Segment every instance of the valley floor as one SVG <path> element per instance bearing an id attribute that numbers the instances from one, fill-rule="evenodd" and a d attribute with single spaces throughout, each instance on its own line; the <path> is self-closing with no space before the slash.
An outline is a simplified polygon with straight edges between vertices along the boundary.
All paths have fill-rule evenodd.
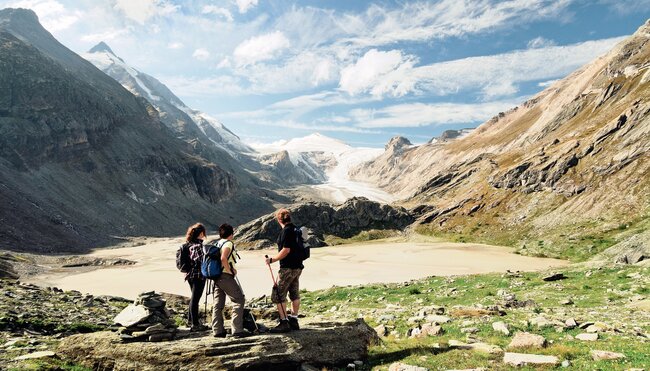
<path id="1" fill-rule="evenodd" d="M 528 257 L 515 254 L 508 248 L 476 244 L 463 244 L 422 240 L 406 242 L 398 239 L 363 243 L 358 243 L 312 249 L 312 257 L 304 263 L 306 267 L 301 278 L 301 289 L 316 290 L 332 287 L 387 282 L 399 282 L 427 277 L 512 271 L 532 271 L 565 266 L 565 261 L 555 259 Z M 24 278 L 28 282 L 44 286 L 54 286 L 68 290 L 77 290 L 97 295 L 114 295 L 133 298 L 141 292 L 153 290 L 188 296 L 190 290 L 175 266 L 175 252 L 182 240 L 177 239 L 148 239 L 139 246 L 96 250 L 83 259 L 110 262 L 125 259 L 136 264 L 104 267 L 100 268 L 96 266 L 59 268 Z M 264 255 L 273 254 L 272 250 L 239 251 L 241 258 L 238 264 L 239 278 L 248 298 L 256 297 L 270 293 L 272 282 L 268 269 L 264 263 Z M 278 265 L 274 263 L 273 267 L 277 274 Z"/>

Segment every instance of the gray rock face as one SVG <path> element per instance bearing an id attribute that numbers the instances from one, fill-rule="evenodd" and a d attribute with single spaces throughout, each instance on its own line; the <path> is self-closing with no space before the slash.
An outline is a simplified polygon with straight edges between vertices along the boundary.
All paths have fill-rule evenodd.
<path id="1" fill-rule="evenodd" d="M 139 305 L 131 304 L 128 306 L 113 319 L 114 323 L 118 324 L 125 327 L 129 327 L 137 324 L 149 318 L 150 314 L 148 310 L 144 307 Z"/>
<path id="2" fill-rule="evenodd" d="M 63 339 L 56 351 L 63 359 L 73 361 L 94 369 L 113 370 L 160 370 L 199 369 L 266 369 L 270 370 L 297 369 L 302 363 L 314 366 L 344 366 L 358 360 L 366 359 L 369 345 L 379 341 L 375 331 L 361 320 L 344 323 L 301 323 L 301 330 L 287 334 L 261 335 L 240 339 L 221 339 L 212 337 L 188 338 L 161 343 L 152 343 L 148 342 L 123 344 L 116 333 L 100 332 L 73 336 Z"/>
<path id="3" fill-rule="evenodd" d="M 0 220 L 4 221 L 0 233 L 0 248 L 46 252 L 77 251 L 113 242 L 110 236 L 179 234 L 178 227 L 198 219 L 217 225 L 230 217 L 241 222 L 271 209 L 269 203 L 259 196 L 257 181 L 223 152 L 180 139 L 162 123 L 158 112 L 143 99 L 133 95 L 114 80 L 62 45 L 40 25 L 34 12 L 22 9 L 0 10 L 0 85 L 8 88 L 0 89 L 0 202 Z M 34 233 L 24 233 L 17 226 L 28 223 Z"/>
<path id="4" fill-rule="evenodd" d="M 602 256 L 612 260 L 617 263 L 630 264 L 635 264 L 645 260 L 650 259 L 650 230 L 633 236 L 605 250 L 601 255 Z"/>
<path id="5" fill-rule="evenodd" d="M 334 207 L 324 203 L 311 203 L 301 204 L 291 208 L 292 218 L 295 225 L 303 227 L 303 236 L 308 244 L 313 247 L 325 246 L 324 235 L 333 235 L 343 238 L 349 238 L 363 231 L 374 229 L 390 229 L 401 230 L 413 222 L 413 218 L 404 208 L 391 206 L 371 201 L 365 198 L 358 197 L 350 199 L 341 205 Z M 262 248 L 274 245 L 281 228 L 275 219 L 274 214 L 268 214 L 238 228 L 237 238 L 242 247 Z"/>
<path id="6" fill-rule="evenodd" d="M 518 367 L 528 365 L 541 365 L 546 364 L 555 365 L 559 363 L 559 359 L 555 356 L 537 355 L 533 354 L 511 353 L 505 353 L 503 361 L 505 364 Z"/>
<path id="7" fill-rule="evenodd" d="M 546 340 L 543 336 L 529 333 L 525 332 L 516 332 L 511 342 L 508 346 L 508 348 L 543 348 L 546 344 Z"/>
<path id="8" fill-rule="evenodd" d="M 593 350 L 590 352 L 590 356 L 591 354 L 593 360 L 597 361 L 608 360 L 615 360 L 627 358 L 624 354 L 615 352 L 599 350 Z"/>

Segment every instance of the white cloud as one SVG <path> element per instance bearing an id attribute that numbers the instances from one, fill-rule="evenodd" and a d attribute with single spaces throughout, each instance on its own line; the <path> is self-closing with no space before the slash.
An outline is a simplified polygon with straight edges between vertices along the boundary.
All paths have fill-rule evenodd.
<path id="1" fill-rule="evenodd" d="M 612 38 L 590 41 L 564 46 L 552 46 L 543 48 L 515 51 L 496 55 L 473 57 L 432 64 L 415 68 L 412 73 L 418 81 L 417 88 L 441 95 L 453 94 L 466 90 L 482 90 L 486 98 L 517 93 L 516 85 L 526 81 L 547 80 L 565 76 L 576 69 L 608 51 L 623 38 Z"/>
<path id="2" fill-rule="evenodd" d="M 509 101 L 500 101 L 472 104 L 464 104 L 444 103 L 430 104 L 418 103 L 394 105 L 378 109 L 356 109 L 349 112 L 357 127 L 366 128 L 397 128 L 466 123 L 482 122 L 492 117 L 497 113 L 516 106 L 521 99 Z"/>
<path id="3" fill-rule="evenodd" d="M 235 48 L 233 55 L 239 65 L 247 65 L 274 58 L 284 49 L 289 47 L 290 43 L 286 36 L 281 31 L 276 31 L 271 33 L 265 34 L 247 39 Z"/>
<path id="4" fill-rule="evenodd" d="M 539 87 L 546 88 L 552 85 L 556 82 L 560 80 L 558 79 L 555 79 L 551 80 L 545 81 L 538 83 L 538 85 Z"/>
<path id="5" fill-rule="evenodd" d="M 242 95 L 246 93 L 243 87 L 244 83 L 240 79 L 230 76 L 219 76 L 207 78 L 200 78 L 180 76 L 170 76 L 158 78 L 164 83 L 176 94 L 183 97 L 192 97 L 205 98 L 206 96 L 225 95 Z"/>
<path id="6" fill-rule="evenodd" d="M 309 51 L 290 57 L 279 64 L 266 64 L 261 63 L 243 66 L 239 66 L 235 69 L 234 73 L 250 82 L 250 89 L 251 93 L 278 93 L 299 91 L 312 88 L 321 85 L 336 82 L 339 74 L 338 65 L 335 60 L 326 55 L 322 55 L 316 52 Z"/>
<path id="7" fill-rule="evenodd" d="M 210 53 L 207 49 L 203 48 L 198 48 L 193 52 L 192 57 L 200 61 L 205 61 L 209 59 L 210 57 Z"/>
<path id="8" fill-rule="evenodd" d="M 179 42 L 170 42 L 167 47 L 170 49 L 179 49 L 183 48 L 183 44 Z"/>
<path id="9" fill-rule="evenodd" d="M 67 29 L 79 21 L 83 17 L 84 13 L 78 10 L 67 10 L 60 2 L 53 0 L 23 0 L 10 2 L 5 7 L 32 9 L 38 16 L 40 21 L 47 30 L 51 32 L 55 32 Z"/>
<path id="10" fill-rule="evenodd" d="M 238 7 L 240 13 L 244 14 L 245 13 L 254 7 L 258 5 L 258 0 L 236 0 L 236 3 Z"/>
<path id="11" fill-rule="evenodd" d="M 231 12 L 228 9 L 220 7 L 213 5 L 205 5 L 202 9 L 202 13 L 205 14 L 212 14 L 220 16 L 226 19 L 227 21 L 232 22 L 234 19 Z"/>
<path id="12" fill-rule="evenodd" d="M 650 7 L 650 0 L 600 0 L 601 3 L 607 5 L 619 14 L 626 15 L 641 11 L 642 12 L 646 12 Z"/>
<path id="13" fill-rule="evenodd" d="M 222 61 L 218 63 L 217 68 L 228 68 L 232 67 L 232 65 L 229 58 L 227 57 L 223 59 L 222 60 Z"/>
<path id="14" fill-rule="evenodd" d="M 401 52 L 397 50 L 393 50 L 386 52 L 371 49 L 353 65 L 348 66 L 341 71 L 341 76 L 339 84 L 340 89 L 352 95 L 369 92 L 374 96 L 389 95 L 397 97 L 402 96 L 413 90 L 416 82 L 413 78 L 412 70 L 415 62 L 415 58 L 411 56 L 403 56 Z"/>
<path id="15" fill-rule="evenodd" d="M 549 1 L 545 0 L 518 0 L 496 1 L 482 0 L 472 1 L 443 0 L 434 2 L 418 2 L 408 3 L 399 8 L 390 10 L 377 5 L 371 5 L 363 15 L 348 14 L 339 21 L 340 27 L 350 31 L 351 37 L 340 41 L 344 43 L 351 43 L 358 46 L 375 47 L 403 41 L 424 41 L 493 31 L 501 27 L 508 27 L 529 21 L 561 17 L 572 0 Z"/>
<path id="16" fill-rule="evenodd" d="M 166 16 L 174 14 L 180 9 L 180 5 L 175 5 L 165 0 L 115 0 L 114 8 L 120 11 L 128 18 L 140 24 L 144 24 L 149 19 L 156 16 Z"/>
<path id="17" fill-rule="evenodd" d="M 101 41 L 105 41 L 106 42 L 110 41 L 115 40 L 131 33 L 130 29 L 126 28 L 127 29 L 110 29 L 103 32 L 88 34 L 81 37 L 81 41 L 92 43 L 97 43 Z"/>
<path id="18" fill-rule="evenodd" d="M 554 46 L 557 44 L 552 40 L 551 40 L 544 38 L 540 36 L 533 39 L 529 41 L 527 45 L 529 49 L 543 48 L 545 47 Z"/>
<path id="19" fill-rule="evenodd" d="M 310 131 L 336 132 L 355 133 L 377 134 L 379 132 L 375 130 L 371 130 L 364 128 L 345 125 L 324 125 L 316 123 L 307 123 L 291 120 L 256 120 L 256 123 L 260 125 L 294 129 Z"/>

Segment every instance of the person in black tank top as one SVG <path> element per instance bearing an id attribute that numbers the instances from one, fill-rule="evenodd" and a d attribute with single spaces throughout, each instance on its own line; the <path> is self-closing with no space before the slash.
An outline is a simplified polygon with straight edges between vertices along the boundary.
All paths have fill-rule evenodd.
<path id="1" fill-rule="evenodd" d="M 276 304 L 278 309 L 280 321 L 278 325 L 270 331 L 275 333 L 286 332 L 299 329 L 298 316 L 300 304 L 299 279 L 304 267 L 303 264 L 302 253 L 298 247 L 296 231 L 296 226 L 292 223 L 290 212 L 285 209 L 280 209 L 276 214 L 276 218 L 282 229 L 277 239 L 278 249 L 278 254 L 265 260 L 267 265 L 279 261 L 280 263 L 277 285 L 273 287 L 271 296 L 272 302 Z M 286 302 L 287 292 L 291 301 L 291 314 L 289 315 L 287 309 Z"/>

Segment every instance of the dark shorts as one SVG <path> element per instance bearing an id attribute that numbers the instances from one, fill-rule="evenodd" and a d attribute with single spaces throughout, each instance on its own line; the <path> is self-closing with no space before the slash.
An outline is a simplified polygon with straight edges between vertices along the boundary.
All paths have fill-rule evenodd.
<path id="1" fill-rule="evenodd" d="M 299 286 L 299 278 L 303 270 L 301 269 L 280 268 L 278 277 L 277 286 L 274 286 L 272 291 L 271 298 L 273 303 L 277 304 L 285 302 L 286 300 L 287 293 L 289 293 L 289 297 L 291 301 L 300 299 Z"/>

